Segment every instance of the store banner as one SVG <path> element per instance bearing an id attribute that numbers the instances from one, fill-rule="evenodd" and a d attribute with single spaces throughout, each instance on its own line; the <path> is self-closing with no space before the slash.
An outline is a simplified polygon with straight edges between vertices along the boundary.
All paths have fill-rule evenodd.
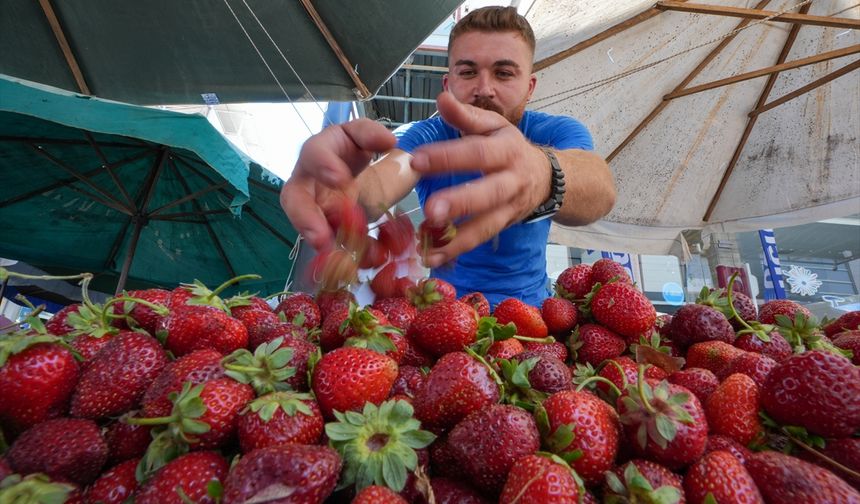
<path id="1" fill-rule="evenodd" d="M 760 229 L 759 235 L 762 246 L 764 259 L 763 261 L 764 279 L 764 296 L 766 301 L 777 299 L 786 299 L 785 287 L 773 229 Z"/>

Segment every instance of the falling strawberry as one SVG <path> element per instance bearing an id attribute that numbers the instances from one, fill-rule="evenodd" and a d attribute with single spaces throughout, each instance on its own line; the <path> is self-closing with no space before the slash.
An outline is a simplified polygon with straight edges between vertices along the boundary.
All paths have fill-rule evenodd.
<path id="1" fill-rule="evenodd" d="M 388 219 L 379 226 L 378 233 L 378 237 L 380 244 L 394 256 L 400 255 L 414 245 L 415 239 L 415 230 L 411 221 L 408 215 L 400 212 L 397 216 L 388 214 Z"/>
<path id="2" fill-rule="evenodd" d="M 442 225 L 436 225 L 432 224 L 428 221 L 423 221 L 418 227 L 419 250 L 425 251 L 429 249 L 443 247 L 452 241 L 456 235 L 457 230 L 453 223 L 449 222 Z"/>

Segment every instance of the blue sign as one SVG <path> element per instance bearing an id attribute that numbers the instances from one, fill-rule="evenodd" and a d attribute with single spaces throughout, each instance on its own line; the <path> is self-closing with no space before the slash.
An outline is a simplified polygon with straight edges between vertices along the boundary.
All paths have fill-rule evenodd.
<path id="1" fill-rule="evenodd" d="M 777 299 L 786 299 L 786 296 L 780 263 L 774 233 L 772 229 L 761 229 L 759 233 L 761 243 L 764 254 L 764 284 L 765 288 L 764 295 L 766 301 Z"/>
<path id="2" fill-rule="evenodd" d="M 668 282 L 663 285 L 662 292 L 663 299 L 670 305 L 678 306 L 684 304 L 684 291 L 682 286 L 675 282 Z"/>

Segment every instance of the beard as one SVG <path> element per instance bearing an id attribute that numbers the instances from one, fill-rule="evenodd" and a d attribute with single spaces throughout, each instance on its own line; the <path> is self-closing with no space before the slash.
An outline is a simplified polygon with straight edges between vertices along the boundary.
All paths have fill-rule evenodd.
<path id="1" fill-rule="evenodd" d="M 472 106 L 497 113 L 502 116 L 515 126 L 517 127 L 524 113 L 525 107 L 525 102 L 509 112 L 505 112 L 500 106 L 491 99 L 485 96 L 477 96 L 471 103 Z"/>

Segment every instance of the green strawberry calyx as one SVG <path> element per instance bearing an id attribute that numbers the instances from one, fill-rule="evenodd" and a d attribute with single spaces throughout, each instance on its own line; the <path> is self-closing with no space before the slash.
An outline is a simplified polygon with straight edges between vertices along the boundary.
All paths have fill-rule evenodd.
<path id="1" fill-rule="evenodd" d="M 281 347 L 284 337 L 279 337 L 269 342 L 260 344 L 253 353 L 246 349 L 238 349 L 222 359 L 222 366 L 226 369 L 225 374 L 241 383 L 250 385 L 258 395 L 262 395 L 277 391 L 290 390 L 290 386 L 285 382 L 296 374 L 296 370 L 290 364 L 294 354 L 293 348 Z"/>
<path id="2" fill-rule="evenodd" d="M 193 295 L 185 304 L 192 305 L 212 306 L 226 312 L 229 316 L 231 313 L 227 303 L 218 295 L 232 285 L 247 280 L 252 280 L 261 279 L 260 275 L 252 274 L 247 274 L 234 277 L 226 281 L 215 289 L 211 290 L 199 280 L 195 279 L 192 284 L 184 283 L 180 284 L 182 288 L 187 290 Z"/>
<path id="3" fill-rule="evenodd" d="M 350 303 L 347 319 L 342 322 L 338 330 L 343 335 L 350 327 L 355 335 L 345 341 L 344 346 L 366 348 L 381 354 L 396 351 L 396 347 L 388 335 L 393 333 L 402 334 L 396 327 L 380 324 L 377 318 L 370 310 L 360 308 L 354 303 Z"/>
<path id="4" fill-rule="evenodd" d="M 575 424 L 562 424 L 552 431 L 547 411 L 542 404 L 537 406 L 534 413 L 539 432 L 540 432 L 543 446 L 548 452 L 559 457 L 568 464 L 572 463 L 583 456 L 582 450 L 578 449 L 570 450 L 568 449 L 575 439 Z"/>
<path id="5" fill-rule="evenodd" d="M 631 462 L 625 466 L 623 473 L 623 481 L 614 472 L 608 471 L 606 475 L 607 485 L 611 493 L 607 492 L 604 502 L 608 504 L 625 504 L 634 502 L 648 504 L 677 504 L 682 499 L 680 490 L 670 485 L 665 485 L 654 490 L 652 484 L 641 473 L 635 464 Z"/>
<path id="6" fill-rule="evenodd" d="M 625 410 L 621 417 L 621 423 L 637 427 L 636 440 L 641 448 L 645 449 L 649 438 L 662 449 L 666 449 L 668 443 L 674 440 L 677 434 L 677 427 L 678 423 L 693 424 L 695 419 L 683 407 L 690 399 L 690 394 L 684 392 L 670 395 L 670 387 L 667 380 L 663 380 L 655 388 L 647 383 L 644 376 L 645 366 L 640 365 L 638 372 L 638 382 L 635 386 L 631 385 L 627 390 L 628 394 L 620 398 Z"/>
<path id="7" fill-rule="evenodd" d="M 413 408 L 408 402 L 401 400 L 388 400 L 377 406 L 369 402 L 365 403 L 363 411 L 334 412 L 337 421 L 325 424 L 325 431 L 330 440 L 331 445 L 344 459 L 345 466 L 338 487 L 343 488 L 355 485 L 356 491 L 371 485 L 386 486 L 397 493 L 405 487 L 408 472 L 415 470 L 418 464 L 417 450 L 427 447 L 435 440 L 436 435 L 420 429 L 421 423 L 413 417 Z"/>
<path id="8" fill-rule="evenodd" d="M 263 422 L 269 422 L 279 408 L 288 416 L 293 417 L 297 414 L 301 413 L 307 416 L 313 416 L 313 412 L 305 401 L 313 400 L 313 397 L 307 393 L 301 393 L 289 391 L 282 391 L 267 394 L 254 400 L 243 409 L 242 414 L 246 414 L 250 412 L 257 414 Z"/>
<path id="9" fill-rule="evenodd" d="M 0 502 L 7 503 L 48 504 L 61 504 L 67 500 L 70 493 L 75 489 L 74 485 L 51 481 L 49 477 L 41 473 L 34 473 L 23 477 L 18 474 L 9 475 L 0 482 Z"/>

